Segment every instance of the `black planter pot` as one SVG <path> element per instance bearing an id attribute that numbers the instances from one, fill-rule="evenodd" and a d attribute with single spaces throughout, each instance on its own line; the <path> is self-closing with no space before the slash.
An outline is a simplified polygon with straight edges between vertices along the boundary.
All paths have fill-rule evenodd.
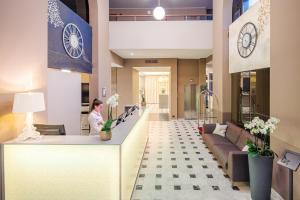
<path id="1" fill-rule="evenodd" d="M 270 200 L 271 196 L 272 177 L 273 163 L 273 157 L 263 156 L 252 156 L 248 155 L 249 166 L 250 186 L 252 200 Z"/>

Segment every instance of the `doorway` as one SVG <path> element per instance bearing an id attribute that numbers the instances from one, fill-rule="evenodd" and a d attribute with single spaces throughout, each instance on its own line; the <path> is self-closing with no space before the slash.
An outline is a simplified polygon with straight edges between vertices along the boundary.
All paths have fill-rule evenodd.
<path id="1" fill-rule="evenodd" d="M 231 100 L 232 108 L 232 121 L 242 126 L 244 124 L 250 121 L 255 117 L 258 117 L 264 120 L 269 119 L 270 111 L 270 68 L 260 69 L 251 71 L 247 71 L 235 73 L 232 74 L 232 96 Z"/>
<path id="2" fill-rule="evenodd" d="M 169 117 L 170 113 L 170 109 L 171 101 L 170 97 L 171 93 L 170 71 L 170 67 L 135 67 L 135 69 L 139 71 L 139 102 L 146 105 L 150 109 L 152 113 L 158 113 L 167 115 Z"/>
<path id="3" fill-rule="evenodd" d="M 198 107 L 197 100 L 197 96 L 199 96 L 200 95 L 196 93 L 199 91 L 200 91 L 199 86 L 196 85 L 198 84 L 186 84 L 184 88 L 184 118 L 188 120 L 195 119 L 197 119 L 197 109 L 198 111 L 197 105 Z"/>

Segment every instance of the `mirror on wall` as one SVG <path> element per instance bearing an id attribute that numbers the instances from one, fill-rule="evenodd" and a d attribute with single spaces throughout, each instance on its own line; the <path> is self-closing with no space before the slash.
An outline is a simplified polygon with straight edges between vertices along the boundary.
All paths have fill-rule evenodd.
<path id="1" fill-rule="evenodd" d="M 236 73 L 232 74 L 232 121 L 238 124 L 242 125 L 247 122 L 251 121 L 255 116 L 257 116 L 263 119 L 268 119 L 270 112 L 270 74 L 269 69 L 262 69 L 250 71 Z"/>

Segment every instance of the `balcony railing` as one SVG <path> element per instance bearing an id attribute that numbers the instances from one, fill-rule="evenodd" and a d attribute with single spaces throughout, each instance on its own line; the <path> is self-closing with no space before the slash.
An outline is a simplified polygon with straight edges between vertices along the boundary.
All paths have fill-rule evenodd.
<path id="1" fill-rule="evenodd" d="M 170 15 L 166 15 L 165 18 L 161 21 L 184 21 L 203 20 L 211 20 L 213 19 L 213 15 L 211 14 L 187 14 L 189 15 L 183 14 L 184 15 L 178 14 L 168 14 Z M 109 17 L 110 21 L 156 21 L 152 15 L 144 14 L 135 15 L 127 14 L 110 14 Z"/>

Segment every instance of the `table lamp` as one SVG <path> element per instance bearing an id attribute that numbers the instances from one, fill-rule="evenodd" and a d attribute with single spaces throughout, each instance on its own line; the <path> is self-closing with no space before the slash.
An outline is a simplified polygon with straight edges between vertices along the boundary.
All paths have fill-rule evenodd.
<path id="1" fill-rule="evenodd" d="M 23 141 L 31 138 L 35 139 L 40 137 L 40 133 L 36 131 L 36 127 L 33 126 L 33 113 L 36 112 L 45 111 L 44 95 L 43 93 L 33 92 L 28 92 L 26 93 L 17 93 L 14 95 L 13 112 L 14 113 L 26 113 L 26 119 L 25 126 L 22 131 L 23 132 L 19 135 L 17 139 Z"/>

